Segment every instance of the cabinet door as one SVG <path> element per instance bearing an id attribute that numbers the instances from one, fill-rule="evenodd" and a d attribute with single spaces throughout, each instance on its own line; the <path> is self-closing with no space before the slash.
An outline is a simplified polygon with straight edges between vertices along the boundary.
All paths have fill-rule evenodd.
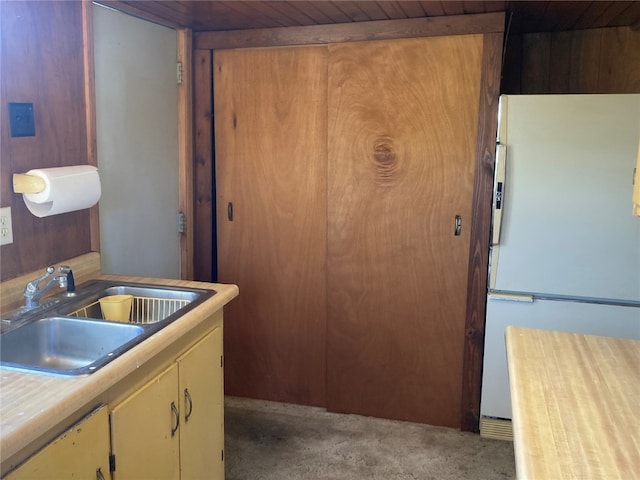
<path id="1" fill-rule="evenodd" d="M 180 471 L 182 480 L 209 479 L 213 480 L 224 479 L 223 449 L 224 445 L 223 408 L 222 327 L 211 332 L 181 357 L 177 360 L 179 376 L 179 394 L 181 398 L 180 453 Z"/>
<path id="2" fill-rule="evenodd" d="M 326 378 L 326 128 L 326 46 L 216 51 L 214 61 L 217 230 L 218 248 L 218 281 L 240 285 L 243 293 L 225 308 L 225 389 L 231 395 L 324 406 Z"/>
<path id="3" fill-rule="evenodd" d="M 111 431 L 112 453 L 115 457 L 115 471 L 113 475 L 114 480 L 144 480 L 179 479 L 179 443 L 178 412 L 179 404 L 177 396 L 178 374 L 178 365 L 174 364 L 113 409 L 111 413 Z"/>
<path id="4" fill-rule="evenodd" d="M 329 46 L 328 193 L 328 286 L 327 405 L 330 410 L 458 427 L 460 423 L 467 274 L 483 39 L 481 34 L 338 44 Z M 459 214 L 463 224 L 459 235 L 454 235 L 454 221 Z"/>
<path id="5" fill-rule="evenodd" d="M 109 430 L 108 411 L 106 407 L 101 407 L 67 431 L 32 457 L 20 467 L 4 477 L 7 480 L 68 479 L 72 478 L 85 479 L 100 479 L 100 473 L 105 478 L 109 478 Z"/>

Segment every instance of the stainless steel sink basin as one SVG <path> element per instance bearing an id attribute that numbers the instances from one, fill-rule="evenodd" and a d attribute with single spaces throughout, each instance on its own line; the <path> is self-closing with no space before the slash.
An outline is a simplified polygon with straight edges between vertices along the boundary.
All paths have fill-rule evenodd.
<path id="1" fill-rule="evenodd" d="M 146 286 L 114 285 L 98 290 L 83 302 L 70 302 L 74 310 L 66 313 L 71 316 L 98 319 L 103 319 L 99 299 L 111 295 L 133 295 L 133 300 L 130 318 L 131 323 L 149 324 L 163 321 L 183 309 L 203 295 L 201 291 Z"/>
<path id="2" fill-rule="evenodd" d="M 136 339 L 144 334 L 144 327 L 137 325 L 60 317 L 40 319 L 23 325 L 0 336 L 0 359 L 4 367 L 64 375 L 80 375 L 90 373 L 105 364 L 136 343 Z"/>
<path id="3" fill-rule="evenodd" d="M 96 280 L 78 286 L 76 296 L 68 297 L 63 294 L 50 297 L 46 305 L 27 311 L 20 310 L 2 319 L 2 333 L 0 337 L 0 367 L 39 373 L 70 376 L 90 374 L 177 319 L 216 293 L 211 290 L 103 280 Z M 99 299 L 105 296 L 127 294 L 134 296 L 129 323 L 103 321 Z"/>

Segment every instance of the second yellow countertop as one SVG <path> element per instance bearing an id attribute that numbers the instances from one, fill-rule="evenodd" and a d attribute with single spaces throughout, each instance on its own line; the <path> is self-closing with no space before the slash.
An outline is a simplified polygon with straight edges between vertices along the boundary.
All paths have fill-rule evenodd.
<path id="1" fill-rule="evenodd" d="M 513 416 L 514 445 L 518 478 L 542 480 L 576 479 L 603 480 L 639 478 L 640 472 L 640 341 L 625 339 L 511 327 L 506 329 L 506 341 Z"/>

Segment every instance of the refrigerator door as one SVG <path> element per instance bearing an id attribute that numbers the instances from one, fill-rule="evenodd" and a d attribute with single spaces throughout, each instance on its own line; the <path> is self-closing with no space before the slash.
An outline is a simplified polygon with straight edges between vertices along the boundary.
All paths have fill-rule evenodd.
<path id="1" fill-rule="evenodd" d="M 507 165 L 502 194 L 500 239 L 492 251 L 490 289 L 498 291 L 552 294 L 562 296 L 640 301 L 640 223 L 630 212 L 633 173 L 640 130 L 640 94 L 622 95 L 527 95 L 502 97 L 500 143 L 506 146 Z"/>
<path id="2" fill-rule="evenodd" d="M 487 303 L 487 317 L 483 366 L 483 376 L 480 412 L 482 416 L 511 419 L 511 406 L 504 335 L 506 326 L 511 325 L 542 329 L 627 338 L 640 339 L 640 307 L 630 307 L 548 300 L 527 300 L 526 296 L 511 301 L 489 295 Z"/>

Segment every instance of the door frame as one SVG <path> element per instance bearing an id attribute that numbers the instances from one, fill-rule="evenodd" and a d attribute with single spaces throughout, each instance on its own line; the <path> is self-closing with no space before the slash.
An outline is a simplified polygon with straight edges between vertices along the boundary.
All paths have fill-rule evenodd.
<path id="1" fill-rule="evenodd" d="M 184 230 L 180 237 L 180 274 L 182 279 L 193 279 L 194 215 L 194 185 L 193 160 L 194 155 L 193 142 L 193 115 L 192 111 L 194 100 L 193 95 L 192 66 L 193 48 L 192 41 L 193 35 L 191 29 L 182 27 L 175 23 L 156 20 L 156 23 L 176 30 L 177 38 L 176 60 L 181 66 L 182 81 L 178 83 L 178 166 L 179 210 L 185 215 Z M 87 161 L 89 165 L 97 166 L 97 142 L 94 51 L 93 3 L 89 0 L 82 0 L 81 5 L 84 76 L 84 89 L 87 131 Z M 90 233 L 91 251 L 100 252 L 99 206 L 95 206 L 90 209 Z M 119 11 L 145 19 L 134 9 L 118 8 Z"/>
<path id="2" fill-rule="evenodd" d="M 190 280 L 194 278 L 194 225 L 195 221 L 194 200 L 194 148 L 193 125 L 193 105 L 196 100 L 193 96 L 193 61 L 192 30 L 187 28 L 177 28 L 177 58 L 181 79 L 178 84 L 178 167 L 179 183 L 178 202 L 180 211 L 184 216 L 183 230 L 180 236 L 180 267 L 181 279 Z"/>
<path id="3" fill-rule="evenodd" d="M 194 161 L 193 174 L 194 196 L 193 249 L 191 254 L 194 277 L 199 280 L 211 280 L 212 250 L 214 244 L 215 204 L 213 176 L 214 148 L 212 137 L 214 122 L 213 116 L 212 69 L 214 52 L 218 49 L 285 46 L 448 35 L 483 34 L 483 52 L 475 162 L 475 166 L 466 309 L 461 410 L 461 431 L 479 432 L 482 367 L 484 343 L 487 279 L 492 208 L 493 175 L 505 14 L 501 13 L 469 15 L 312 26 L 218 32 L 196 32 L 193 37 L 193 143 Z"/>

